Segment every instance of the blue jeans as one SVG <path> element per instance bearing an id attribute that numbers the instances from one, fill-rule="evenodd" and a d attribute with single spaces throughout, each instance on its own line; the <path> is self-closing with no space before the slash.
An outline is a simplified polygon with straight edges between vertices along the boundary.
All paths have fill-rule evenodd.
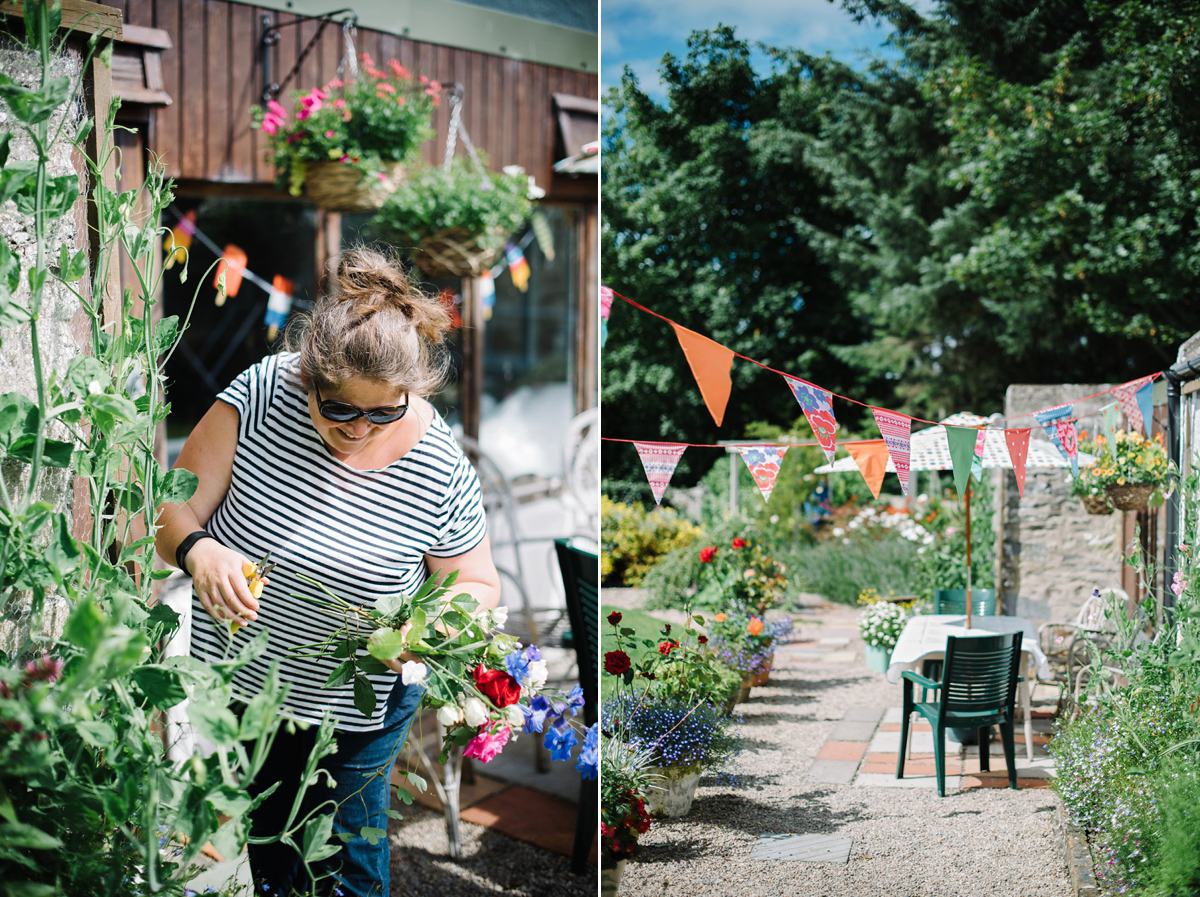
<path id="1" fill-rule="evenodd" d="M 308 875 L 295 848 L 279 842 L 248 847 L 256 897 L 291 897 L 295 894 L 340 895 L 347 897 L 389 897 L 389 848 L 387 836 L 379 838 L 374 846 L 359 834 L 363 826 L 387 830 L 386 810 L 390 807 L 390 772 L 423 697 L 423 688 L 403 686 L 398 677 L 385 709 L 383 729 L 366 732 L 336 732 L 337 751 L 320 761 L 320 768 L 328 771 L 337 785 L 329 787 L 324 777 L 308 789 L 299 817 L 329 799 L 337 803 L 333 834 L 346 833 L 354 835 L 332 858 L 313 865 L 314 880 Z M 276 782 L 281 784 L 251 815 L 251 835 L 275 836 L 284 829 L 308 758 L 314 745 L 316 726 L 292 734 L 280 729 L 263 767 L 248 789 L 254 797 Z M 302 842 L 302 831 L 294 839 Z"/>

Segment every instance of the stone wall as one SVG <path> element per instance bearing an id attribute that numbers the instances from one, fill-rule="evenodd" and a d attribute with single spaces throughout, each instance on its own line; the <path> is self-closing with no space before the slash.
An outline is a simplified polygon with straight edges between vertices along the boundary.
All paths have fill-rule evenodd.
<path id="1" fill-rule="evenodd" d="M 38 339 L 44 379 L 48 380 L 80 352 L 77 335 L 82 305 L 71 291 L 51 278 L 47 280 L 38 327 Z M 0 393 L 17 392 L 38 401 L 29 326 L 0 328 Z M 35 263 L 37 249 L 33 217 L 19 213 L 12 199 L 0 206 L 0 236 L 20 260 L 22 278 L 15 299 L 28 307 L 29 291 L 26 273 Z M 83 115 L 80 104 L 70 104 L 50 121 L 52 134 L 61 126 L 61 137 L 51 146 L 49 175 L 53 177 L 79 173 L 72 141 Z M 38 56 L 13 43 L 0 42 L 0 70 L 26 86 L 35 86 L 42 76 Z M 71 470 L 44 470 L 37 487 L 37 499 L 51 503 L 57 510 L 72 513 L 74 480 Z M 79 201 L 76 214 L 48 223 L 47 262 L 56 264 L 59 244 L 82 247 L 86 231 Z M 10 652 L 30 623 L 17 598 L 4 608 L 0 628 L 0 650 Z M 0 100 L 0 133 L 11 132 L 10 161 L 35 159 L 32 141 L 18 128 L 6 105 Z M 0 474 L 14 500 L 28 489 L 28 465 L 18 462 L 0 462 Z M 78 80 L 82 60 L 76 52 L 55 59 L 53 74 Z M 65 603 L 48 598 L 43 630 L 57 632 L 65 615 Z M 64 427 L 50 433 L 54 439 L 71 439 L 68 431 Z"/>
<path id="2" fill-rule="evenodd" d="M 1122 513 L 1101 516 L 1087 515 L 1077 498 L 1070 496 L 1071 478 L 1070 469 L 1040 470 L 1028 469 L 1023 498 L 1011 473 L 1005 476 L 1000 527 L 1003 533 L 1000 579 L 1005 611 L 1037 622 L 1071 619 L 1094 588 L 1120 587 L 1124 548 L 1122 544 Z M 1065 384 L 1057 385 L 1013 385 L 1007 390 L 1005 414 L 1009 426 L 1033 426 L 1031 438 L 1049 442 L 1032 416 L 1031 412 L 1066 402 L 1074 402 L 1074 416 L 1086 415 L 1113 401 L 1110 395 L 1080 400 L 1117 384 Z"/>

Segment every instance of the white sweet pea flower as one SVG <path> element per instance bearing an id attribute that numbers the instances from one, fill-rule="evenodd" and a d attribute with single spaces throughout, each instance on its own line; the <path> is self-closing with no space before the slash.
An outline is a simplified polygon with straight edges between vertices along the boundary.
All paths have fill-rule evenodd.
<path id="1" fill-rule="evenodd" d="M 506 605 L 500 605 L 490 610 L 491 624 L 493 629 L 503 629 L 507 621 L 509 610 Z"/>
<path id="2" fill-rule="evenodd" d="M 463 709 L 455 705 L 446 704 L 441 707 L 437 710 L 437 718 L 440 724 L 447 728 L 457 725 L 463 720 Z"/>
<path id="3" fill-rule="evenodd" d="M 546 683 L 548 676 L 547 664 L 545 660 L 538 660 L 529 662 L 529 686 L 535 690 L 541 689 Z"/>
<path id="4" fill-rule="evenodd" d="M 404 685 L 422 684 L 428 676 L 428 667 L 423 663 L 415 661 L 407 661 L 402 664 L 401 671 L 401 677 Z"/>
<path id="5" fill-rule="evenodd" d="M 486 724 L 489 720 L 489 715 L 486 707 L 481 699 L 474 697 L 468 698 L 463 709 L 463 714 L 466 724 L 472 727 L 478 727 Z"/>
<path id="6" fill-rule="evenodd" d="M 513 704 L 502 709 L 501 713 L 507 723 L 515 729 L 524 725 L 524 715 L 518 704 Z"/>

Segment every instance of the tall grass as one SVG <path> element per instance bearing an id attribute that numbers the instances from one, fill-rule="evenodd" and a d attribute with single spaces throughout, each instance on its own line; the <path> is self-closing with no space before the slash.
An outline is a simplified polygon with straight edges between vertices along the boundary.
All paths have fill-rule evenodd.
<path id="1" fill-rule="evenodd" d="M 799 546 L 788 554 L 785 560 L 792 572 L 794 580 L 802 591 L 818 594 L 832 602 L 855 606 L 859 593 L 872 587 L 885 596 L 892 592 L 898 595 L 913 594 L 916 563 L 918 557 L 916 545 L 898 538 L 875 541 L 860 540 L 848 546 L 838 541 L 828 541 L 809 546 Z"/>

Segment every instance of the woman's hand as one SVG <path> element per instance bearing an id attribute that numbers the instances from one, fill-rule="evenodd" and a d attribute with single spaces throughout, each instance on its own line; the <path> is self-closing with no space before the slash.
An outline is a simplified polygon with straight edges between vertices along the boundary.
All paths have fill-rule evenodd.
<path id="1" fill-rule="evenodd" d="M 188 552 L 185 563 L 192 576 L 194 591 L 205 609 L 216 621 L 233 625 L 244 625 L 257 619 L 259 602 L 252 593 L 243 568 L 249 561 L 239 553 L 222 545 L 214 539 L 201 539 Z"/>

